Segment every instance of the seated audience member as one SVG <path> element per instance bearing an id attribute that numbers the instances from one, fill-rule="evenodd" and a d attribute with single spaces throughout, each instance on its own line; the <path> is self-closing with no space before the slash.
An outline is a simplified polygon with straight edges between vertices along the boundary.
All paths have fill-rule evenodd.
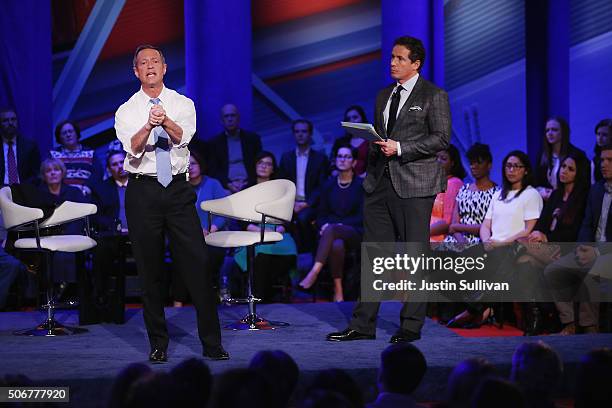
<path id="1" fill-rule="evenodd" d="M 468 183 L 462 186 L 457 194 L 455 207 L 452 218 L 445 241 L 446 242 L 474 244 L 480 243 L 480 228 L 492 198 L 499 188 L 490 178 L 490 173 L 492 166 L 492 156 L 488 145 L 476 143 L 467 151 L 467 157 L 470 163 L 470 168 L 471 174 L 474 179 L 474 183 Z"/>
<path id="2" fill-rule="evenodd" d="M 603 177 L 601 173 L 601 148 L 606 145 L 612 142 L 612 119 L 607 118 L 600 121 L 595 127 L 596 142 L 594 149 L 594 156 L 591 163 L 592 171 L 591 184 L 601 181 Z"/>
<path id="3" fill-rule="evenodd" d="M 524 395 L 527 407 L 540 408 L 553 407 L 555 406 L 553 398 L 561 382 L 563 371 L 562 363 L 558 355 L 550 346 L 540 340 L 539 342 L 524 343 L 515 350 L 512 360 L 511 380 L 515 382 Z"/>
<path id="4" fill-rule="evenodd" d="M 201 224 L 203 235 L 206 236 L 210 233 L 225 229 L 227 219 L 219 216 L 212 216 L 212 225 L 209 225 L 208 211 L 201 210 L 201 202 L 225 197 L 229 194 L 222 186 L 219 181 L 206 175 L 206 165 L 200 154 L 196 152 L 191 152 L 189 163 L 189 182 L 192 186 L 196 195 L 196 200 L 195 204 L 197 213 Z M 216 289 L 219 285 L 219 273 L 223 263 L 226 251 L 222 248 L 212 246 L 208 246 L 207 250 L 209 257 L 209 263 L 212 273 L 212 284 Z M 172 292 L 174 299 L 174 307 L 180 307 L 186 301 L 189 295 L 181 276 L 177 274 L 173 274 L 172 279 Z"/>
<path id="5" fill-rule="evenodd" d="M 524 152 L 516 150 L 509 153 L 502 162 L 502 172 L 503 182 L 501 190 L 495 193 L 492 198 L 480 230 L 480 237 L 483 244 L 488 253 L 487 263 L 493 267 L 504 266 L 508 253 L 507 248 L 518 239 L 527 237 L 533 229 L 540 215 L 543 205 L 542 199 L 538 193 L 532 186 L 533 177 L 529 158 Z M 489 317 L 491 310 L 483 303 L 472 303 L 466 310 L 447 323 L 449 327 L 477 326 Z"/>
<path id="6" fill-rule="evenodd" d="M 114 380 L 110 393 L 108 405 L 109 408 L 128 408 L 127 401 L 127 395 L 130 388 L 135 382 L 142 378 L 152 374 L 152 370 L 149 365 L 141 363 L 132 363 L 121 370 Z"/>
<path id="7" fill-rule="evenodd" d="M 0 135 L 2 142 L 2 149 L 0 152 L 0 184 L 5 185 L 11 185 L 19 183 L 36 183 L 40 166 L 40 153 L 37 144 L 33 141 L 23 136 L 19 131 L 18 117 L 14 109 L 10 108 L 2 108 L 0 111 Z"/>
<path id="8" fill-rule="evenodd" d="M 493 365 L 483 358 L 472 358 L 459 363 L 453 370 L 448 378 L 447 387 L 447 402 L 446 406 L 449 408 L 469 408 L 479 385 L 485 380 L 489 378 L 497 378 L 498 376 Z"/>
<path id="9" fill-rule="evenodd" d="M 56 207 L 65 201 L 82 202 L 89 202 L 90 200 L 85 197 L 82 191 L 78 188 L 70 186 L 64 183 L 66 172 L 66 168 L 61 160 L 50 158 L 43 161 L 41 165 L 40 172 L 42 183 L 39 188 L 42 197 L 44 201 L 51 203 Z"/>
<path id="10" fill-rule="evenodd" d="M 354 171 L 357 176 L 361 176 L 364 175 L 366 168 L 369 143 L 364 139 L 360 137 L 355 137 L 348 133 L 344 134 L 346 135 L 336 139 L 332 148 L 332 153 L 330 163 L 333 176 L 337 175 L 337 170 L 335 166 L 336 161 L 335 158 L 339 147 L 345 145 L 349 145 L 358 150 Z M 367 123 L 367 118 L 364 109 L 358 105 L 352 105 L 345 110 L 343 121 L 354 123 Z"/>
<path id="11" fill-rule="evenodd" d="M 362 392 L 360 387 L 350 375 L 345 371 L 341 369 L 332 368 L 330 369 L 326 369 L 318 372 L 310 386 L 307 388 L 306 393 L 309 394 L 315 391 L 326 391 L 339 394 L 346 398 L 350 402 L 352 407 L 363 407 L 364 405 Z"/>
<path id="12" fill-rule="evenodd" d="M 17 259 L 7 253 L 6 252 L 1 242 L 0 243 L 0 311 L 2 311 L 6 305 L 8 292 L 12 284 L 18 277 L 21 274 L 26 270 L 25 266 Z"/>
<path id="13" fill-rule="evenodd" d="M 276 392 L 275 384 L 272 384 L 263 376 L 258 375 L 257 371 L 243 368 L 227 370 L 215 378 L 209 408 L 235 408 L 254 407 L 279 408 L 283 407 Z"/>
<path id="14" fill-rule="evenodd" d="M 566 300 L 572 298 L 575 293 L 579 292 L 578 288 L 582 286 L 588 291 L 597 289 L 601 280 L 609 282 L 612 278 L 609 266 L 612 262 L 612 254 L 609 250 L 609 244 L 597 248 L 598 243 L 612 242 L 612 144 L 602 147 L 600 152 L 602 179 L 591 187 L 587 200 L 584 218 L 581 225 L 577 241 L 584 244 L 578 246 L 575 251 L 565 255 L 547 266 L 544 273 L 557 299 Z M 577 322 L 572 303 L 557 303 L 561 321 L 564 325 L 563 334 L 573 334 L 580 328 L 586 333 L 598 333 L 599 315 L 599 302 L 580 301 L 580 313 Z"/>
<path id="15" fill-rule="evenodd" d="M 368 408 L 383 408 L 406 407 L 413 407 L 417 406 L 413 394 L 421 382 L 427 369 L 426 360 L 420 350 L 413 345 L 408 343 L 402 343 L 389 346 L 381 353 L 381 364 L 379 368 L 378 379 L 379 394 L 376 400 L 371 404 L 367 405 Z"/>
<path id="16" fill-rule="evenodd" d="M 170 373 L 174 379 L 177 389 L 177 407 L 186 408 L 201 408 L 206 407 L 211 393 L 213 379 L 209 368 L 202 359 L 194 358 L 190 358 L 183 361 L 173 368 Z"/>
<path id="17" fill-rule="evenodd" d="M 281 225 L 280 226 L 268 225 L 267 228 L 274 230 L 283 234 L 283 240 L 275 243 L 260 245 L 256 246 L 255 253 L 256 253 L 254 269 L 254 289 L 255 296 L 265 300 L 270 300 L 272 296 L 272 284 L 280 278 L 287 277 L 291 268 L 295 265 L 297 253 L 296 245 L 290 234 L 286 233 L 285 226 Z M 276 161 L 273 154 L 267 151 L 263 151 L 255 156 L 256 178 L 256 183 L 259 184 L 276 178 L 277 170 Z M 234 259 L 242 271 L 246 271 L 246 247 L 241 247 L 235 252 Z M 260 228 L 259 224 L 248 224 L 245 230 L 259 232 Z"/>
<path id="18" fill-rule="evenodd" d="M 337 392 L 325 390 L 312 390 L 297 403 L 297 408 L 326 408 L 330 407 L 339 408 L 355 408 L 355 406 L 343 395 Z"/>
<path id="19" fill-rule="evenodd" d="M 240 128 L 240 115 L 237 107 L 232 104 L 225 104 L 221 110 L 221 121 L 225 130 L 206 143 L 208 171 L 209 176 L 220 181 L 224 188 L 234 193 L 243 189 L 247 184 L 255 182 L 255 167 L 254 158 L 262 149 L 260 136 L 254 133 Z"/>
<path id="20" fill-rule="evenodd" d="M 522 408 L 527 407 L 524 396 L 516 385 L 508 381 L 497 378 L 490 378 L 484 380 L 480 385 L 476 391 L 471 406 L 473 408 Z"/>
<path id="21" fill-rule="evenodd" d="M 357 150 L 349 145 L 341 145 L 336 156 L 336 167 L 339 175 L 328 180 L 321 190 L 317 221 L 321 238 L 319 242 L 314 264 L 308 274 L 300 283 L 301 288 L 308 289 L 313 286 L 324 265 L 329 261 L 332 276 L 334 284 L 334 301 L 339 302 L 344 300 L 342 281 L 344 270 L 345 251 L 358 249 L 361 243 L 363 214 L 363 198 L 362 179 L 355 176 L 353 169 L 356 164 Z"/>
<path id="22" fill-rule="evenodd" d="M 561 159 L 571 153 L 575 156 L 581 155 L 586 158 L 586 154 L 581 150 L 574 146 L 570 141 L 570 131 L 569 126 L 566 120 L 560 117 L 550 117 L 546 123 L 545 132 L 543 136 L 542 150 L 536 171 L 535 180 L 538 191 L 544 200 L 548 199 L 552 191 L 557 187 L 558 173 L 560 166 Z"/>
<path id="23" fill-rule="evenodd" d="M 81 136 L 79 126 L 74 122 L 67 120 L 57 125 L 55 129 L 55 138 L 60 147 L 56 150 L 50 150 L 50 157 L 63 161 L 66 168 L 65 184 L 80 188 L 84 194 L 90 195 L 95 185 L 101 182 L 103 172 L 98 163 L 93 149 L 85 149 L 79 142 Z"/>
<path id="24" fill-rule="evenodd" d="M 437 159 L 444 169 L 447 177 L 447 186 L 445 192 L 437 193 L 433 206 L 430 221 L 430 242 L 442 242 L 448 233 L 448 229 L 456 206 L 456 198 L 459 191 L 463 185 L 463 180 L 466 176 L 465 170 L 462 164 L 459 152 L 454 145 L 449 144 L 448 149 L 438 152 Z"/>
<path id="25" fill-rule="evenodd" d="M 551 194 L 532 233 L 528 237 L 528 242 L 576 242 L 584 214 L 587 196 L 590 186 L 588 168 L 585 157 L 571 153 L 561 161 L 558 177 L 557 187 Z M 558 302 L 557 309 L 562 316 L 567 309 L 573 309 L 573 304 L 569 302 Z M 552 257 L 545 259 L 539 257 L 532 261 L 537 264 L 545 265 L 553 261 Z M 576 327 L 569 324 L 562 329 L 562 334 L 570 334 Z M 541 331 L 541 327 L 532 327 L 535 332 Z M 567 320 L 567 316 L 563 316 L 563 320 Z"/>
<path id="26" fill-rule="evenodd" d="M 109 151 L 107 155 L 106 167 L 111 177 L 96 186 L 93 192 L 95 202 L 98 207 L 97 218 L 99 231 L 103 233 L 113 233 L 127 231 L 128 226 L 125 214 L 125 193 L 127 185 L 129 181 L 128 174 L 123 167 L 126 154 L 124 151 Z"/>
<path id="27" fill-rule="evenodd" d="M 277 387 L 277 392 L 281 406 L 289 406 L 289 403 L 298 381 L 299 369 L 296 363 L 290 355 L 281 350 L 264 350 L 258 352 L 251 360 L 248 368 L 255 371 Z"/>
<path id="28" fill-rule="evenodd" d="M 157 372 L 153 371 L 147 375 L 142 376 L 132 383 L 128 391 L 126 401 L 126 407 L 131 408 L 147 408 L 178 407 L 180 400 L 179 389 L 173 376 L 165 372 Z"/>
<path id="29" fill-rule="evenodd" d="M 296 143 L 296 148 L 286 152 L 282 155 L 279 166 L 280 178 L 288 179 L 296 184 L 296 198 L 294 208 L 294 222 L 297 228 L 295 235 L 301 252 L 308 251 L 316 240 L 312 225 L 316 215 L 316 208 L 318 204 L 321 188 L 327 179 L 328 161 L 325 154 L 311 148 L 313 127 L 310 121 L 303 119 L 298 119 L 291 124 Z"/>
<path id="30" fill-rule="evenodd" d="M 610 380 L 612 377 L 612 350 L 609 348 L 602 348 L 593 350 L 584 355 L 579 362 L 576 375 L 575 392 L 575 408 L 602 408 L 612 406 L 612 387 L 610 387 Z"/>

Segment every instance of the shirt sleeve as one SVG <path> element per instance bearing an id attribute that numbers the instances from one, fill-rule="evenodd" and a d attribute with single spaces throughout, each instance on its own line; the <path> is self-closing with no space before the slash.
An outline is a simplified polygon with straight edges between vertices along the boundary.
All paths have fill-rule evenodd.
<path id="1" fill-rule="evenodd" d="M 396 142 L 397 146 L 397 156 L 400 157 L 401 157 L 401 143 L 398 141 Z"/>
<path id="2" fill-rule="evenodd" d="M 493 209 L 495 201 L 497 201 L 500 195 L 500 191 L 498 189 L 498 191 L 494 193 L 489 204 L 486 214 L 484 218 L 484 219 L 488 219 L 490 220 L 492 219 Z"/>
<path id="3" fill-rule="evenodd" d="M 528 193 L 525 198 L 526 198 L 524 206 L 524 221 L 538 219 L 540 215 L 543 208 L 543 201 L 539 193 L 535 189 L 529 188 L 523 193 Z"/>
<path id="4" fill-rule="evenodd" d="M 137 133 L 140 128 L 133 121 L 130 121 L 129 109 L 128 105 L 124 104 L 120 106 L 115 115 L 115 129 L 117 137 L 120 140 L 124 150 L 125 151 L 132 156 L 138 158 L 142 157 L 146 149 L 136 155 L 131 148 L 131 138 Z"/>
<path id="5" fill-rule="evenodd" d="M 191 140 L 196 130 L 196 113 L 193 101 L 187 97 L 181 96 L 180 107 L 178 111 L 177 117 L 173 119 L 176 124 L 180 126 L 183 132 L 180 143 L 173 146 L 178 147 L 186 147 Z"/>

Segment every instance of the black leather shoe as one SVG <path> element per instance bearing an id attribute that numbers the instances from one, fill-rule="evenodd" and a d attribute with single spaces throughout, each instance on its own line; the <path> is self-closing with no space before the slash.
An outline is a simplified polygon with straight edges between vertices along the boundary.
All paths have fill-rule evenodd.
<path id="1" fill-rule="evenodd" d="M 409 332 L 405 331 L 400 331 L 402 332 L 398 332 L 392 336 L 389 342 L 393 344 L 412 342 L 420 339 L 421 337 L 420 333 Z"/>
<path id="2" fill-rule="evenodd" d="M 364 340 L 374 340 L 376 335 L 370 335 L 361 333 L 348 328 L 341 332 L 329 333 L 326 338 L 327 341 L 343 341 Z"/>
<path id="3" fill-rule="evenodd" d="M 168 361 L 167 354 L 166 350 L 156 348 L 151 351 L 151 352 L 149 356 L 149 361 L 152 363 L 164 363 Z"/>
<path id="4" fill-rule="evenodd" d="M 211 360 L 228 360 L 230 357 L 228 352 L 226 352 L 222 346 L 218 346 L 216 347 L 209 347 L 205 348 L 203 352 L 203 356 Z"/>

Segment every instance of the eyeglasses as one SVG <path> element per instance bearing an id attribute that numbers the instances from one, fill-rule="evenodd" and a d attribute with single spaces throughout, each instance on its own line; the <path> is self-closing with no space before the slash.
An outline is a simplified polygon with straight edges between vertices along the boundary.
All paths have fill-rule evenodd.
<path id="1" fill-rule="evenodd" d="M 273 163 L 271 162 L 263 161 L 261 161 L 257 163 L 257 166 L 268 167 L 273 167 Z"/>
<path id="2" fill-rule="evenodd" d="M 353 159 L 353 156 L 351 155 L 338 155 L 337 154 L 336 159 L 342 159 L 346 160 Z"/>
<path id="3" fill-rule="evenodd" d="M 525 168 L 525 166 L 512 163 L 506 163 L 505 166 L 504 166 L 506 170 L 512 171 L 520 169 Z"/>

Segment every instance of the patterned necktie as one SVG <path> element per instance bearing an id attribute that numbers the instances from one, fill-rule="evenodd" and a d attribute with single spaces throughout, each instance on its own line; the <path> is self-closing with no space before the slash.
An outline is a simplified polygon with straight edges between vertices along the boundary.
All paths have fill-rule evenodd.
<path id="1" fill-rule="evenodd" d="M 170 149 L 168 136 L 161 126 L 154 127 L 155 142 L 156 150 L 155 148 L 156 160 L 157 180 L 162 186 L 167 187 L 172 180 L 172 172 L 170 154 Z M 161 102 L 159 98 L 153 98 L 149 100 L 153 105 L 157 105 Z"/>
<path id="2" fill-rule="evenodd" d="M 395 91 L 392 97 L 391 102 L 387 124 L 387 138 L 391 135 L 396 121 L 399 107 L 401 96 L 401 92 L 405 90 L 402 86 L 398 86 Z"/>
<path id="3" fill-rule="evenodd" d="M 14 184 L 19 183 L 19 179 L 15 153 L 13 146 L 14 142 L 12 140 L 8 142 L 7 160 L 8 172 L 8 180 L 9 184 Z"/>

